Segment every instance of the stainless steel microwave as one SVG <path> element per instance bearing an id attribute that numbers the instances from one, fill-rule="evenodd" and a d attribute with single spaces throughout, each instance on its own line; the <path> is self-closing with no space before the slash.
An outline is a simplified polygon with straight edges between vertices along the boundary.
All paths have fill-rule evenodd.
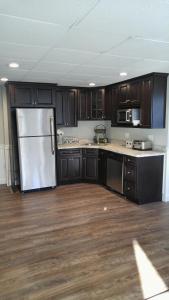
<path id="1" fill-rule="evenodd" d="M 130 124 L 134 126 L 138 126 L 140 123 L 140 109 L 138 108 L 133 108 L 131 109 L 121 109 L 117 110 L 117 123 L 120 124 Z"/>

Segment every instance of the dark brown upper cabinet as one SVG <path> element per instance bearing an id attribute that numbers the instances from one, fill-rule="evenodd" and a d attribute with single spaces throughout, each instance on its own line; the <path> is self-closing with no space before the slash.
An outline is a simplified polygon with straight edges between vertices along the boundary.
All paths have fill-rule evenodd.
<path id="1" fill-rule="evenodd" d="M 32 86 L 31 85 L 23 84 L 8 84 L 7 87 L 8 97 L 10 100 L 10 105 L 13 107 L 30 107 L 35 105 L 34 90 Z"/>
<path id="2" fill-rule="evenodd" d="M 117 115 L 118 103 L 119 91 L 117 86 L 114 86 L 111 90 L 111 99 L 112 103 L 111 116 L 111 125 L 112 127 L 117 126 Z"/>
<path id="3" fill-rule="evenodd" d="M 119 93 L 118 91 L 119 99 L 119 106 L 126 106 L 128 104 L 129 100 L 129 84 L 127 83 L 122 83 L 124 84 L 119 84 Z"/>
<path id="4" fill-rule="evenodd" d="M 55 91 L 55 95 L 56 115 L 56 125 L 66 127 L 76 127 L 77 125 L 77 90 L 75 89 L 62 89 L 60 90 L 56 89 Z"/>
<path id="5" fill-rule="evenodd" d="M 91 120 L 92 115 L 91 108 L 91 93 L 90 89 L 86 88 L 84 89 L 80 89 L 78 92 L 78 120 Z"/>
<path id="6" fill-rule="evenodd" d="M 152 76 L 146 77 L 142 80 L 141 98 L 140 103 L 141 118 L 140 122 L 140 126 L 144 128 L 165 128 L 166 103 L 166 98 L 167 78 L 167 74 L 154 73 Z"/>
<path id="7" fill-rule="evenodd" d="M 49 87 L 49 86 L 44 84 L 43 86 L 41 85 L 37 85 L 35 89 L 35 103 L 36 105 L 49 106 L 53 106 L 54 102 L 53 100 L 54 98 L 54 92 L 53 88 Z"/>
<path id="8" fill-rule="evenodd" d="M 119 84 L 119 107 L 136 107 L 140 105 L 141 86 L 142 81 L 140 80 L 133 80 L 133 81 L 121 84 Z"/>
<path id="9" fill-rule="evenodd" d="M 10 81 L 7 85 L 8 96 L 10 100 L 10 103 L 11 107 L 49 107 L 49 106 L 53 107 L 54 105 L 54 101 L 53 86 L 49 84 L 50 85 L 46 84 L 24 83 L 10 83 Z"/>
<path id="10" fill-rule="evenodd" d="M 105 89 L 103 88 L 93 88 L 95 89 L 91 89 L 92 108 L 92 120 L 100 120 L 105 119 Z"/>
<path id="11" fill-rule="evenodd" d="M 101 120 L 105 119 L 105 89 L 103 88 L 84 88 L 86 89 L 81 89 L 79 90 L 78 99 L 78 120 Z"/>
<path id="12" fill-rule="evenodd" d="M 131 83 L 129 85 L 129 95 L 128 104 L 132 106 L 132 107 L 136 107 L 140 105 L 140 101 L 141 97 L 140 98 L 141 92 L 142 80 L 133 80 L 135 81 L 131 81 Z"/>

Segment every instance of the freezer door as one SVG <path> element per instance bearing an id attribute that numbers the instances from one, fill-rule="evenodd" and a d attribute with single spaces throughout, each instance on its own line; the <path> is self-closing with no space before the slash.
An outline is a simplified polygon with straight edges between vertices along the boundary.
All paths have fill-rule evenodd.
<path id="1" fill-rule="evenodd" d="M 53 109 L 37 108 L 38 109 L 33 108 L 33 109 L 29 108 L 25 108 L 21 109 L 22 108 L 18 108 L 16 109 L 17 129 L 18 133 L 18 137 L 33 136 L 35 136 L 54 135 L 54 118 Z"/>
<path id="2" fill-rule="evenodd" d="M 39 137 L 19 138 L 18 141 L 19 150 L 20 172 L 20 176 L 21 190 L 23 191 L 42 188 L 48 187 L 52 187 L 56 186 L 55 158 L 55 152 L 53 148 L 51 136 L 46 137 Z"/>

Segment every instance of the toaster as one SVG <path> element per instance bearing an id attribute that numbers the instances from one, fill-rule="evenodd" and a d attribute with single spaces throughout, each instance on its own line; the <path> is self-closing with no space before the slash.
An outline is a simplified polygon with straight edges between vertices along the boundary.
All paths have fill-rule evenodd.
<path id="1" fill-rule="evenodd" d="M 147 140 L 134 140 L 133 144 L 133 148 L 137 150 L 152 150 L 152 142 Z"/>

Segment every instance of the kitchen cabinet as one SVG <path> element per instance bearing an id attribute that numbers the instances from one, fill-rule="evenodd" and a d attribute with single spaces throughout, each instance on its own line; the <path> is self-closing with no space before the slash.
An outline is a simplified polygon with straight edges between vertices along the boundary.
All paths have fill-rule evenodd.
<path id="1" fill-rule="evenodd" d="M 111 111 L 112 117 L 111 121 L 113 126 L 117 126 L 116 120 L 117 112 L 118 108 L 140 108 L 140 113 L 141 117 L 140 122 L 140 128 L 165 128 L 166 101 L 166 97 L 167 79 L 168 74 L 162 73 L 152 73 L 147 75 L 142 76 L 132 79 L 128 80 L 125 82 L 119 83 L 112 85 L 106 87 L 106 89 L 112 89 L 112 107 Z M 125 125 L 120 124 L 121 127 L 126 127 L 126 123 Z"/>
<path id="2" fill-rule="evenodd" d="M 98 168 L 98 182 L 103 185 L 106 185 L 106 180 L 107 164 L 107 151 L 103 150 L 99 150 Z"/>
<path id="3" fill-rule="evenodd" d="M 142 82 L 141 99 L 140 104 L 141 118 L 140 122 L 140 126 L 144 128 L 165 128 L 165 124 L 166 104 L 166 97 L 167 79 L 167 75 L 165 74 L 160 74 L 156 73 L 151 76 L 145 77 Z"/>
<path id="4" fill-rule="evenodd" d="M 163 167 L 163 156 L 143 157 L 139 158 L 124 156 L 124 180 L 123 184 L 124 188 L 124 194 L 128 199 L 140 204 L 151 202 L 162 201 L 162 189 Z"/>
<path id="5" fill-rule="evenodd" d="M 84 89 L 80 89 L 78 95 L 78 120 L 100 120 L 105 119 L 105 89 L 103 88 L 88 88 Z"/>
<path id="6" fill-rule="evenodd" d="M 44 106 L 53 106 L 54 104 L 54 92 L 53 88 L 52 88 L 49 86 L 44 84 L 42 85 L 36 85 L 35 92 L 35 105 Z"/>
<path id="7" fill-rule="evenodd" d="M 81 153 L 81 149 L 65 149 L 63 150 L 59 150 L 58 152 L 59 174 L 59 182 L 62 184 L 69 182 L 76 182 L 80 180 L 82 180 L 88 182 L 96 182 L 98 179 L 98 153 L 99 155 L 98 149 L 83 149 Z"/>
<path id="8" fill-rule="evenodd" d="M 55 95 L 56 115 L 56 125 L 66 127 L 76 127 L 77 125 L 77 90 L 75 89 L 60 89 L 62 90 L 56 89 L 55 91 Z"/>
<path id="9" fill-rule="evenodd" d="M 98 149 L 83 149 L 83 180 L 90 182 L 96 182 L 98 179 L 98 153 L 99 155 Z"/>
<path id="10" fill-rule="evenodd" d="M 128 101 L 129 97 L 129 84 L 127 83 L 121 83 L 123 84 L 119 84 L 118 89 L 119 87 L 119 91 L 118 94 L 119 100 L 118 102 L 119 106 L 124 106 L 124 105 L 126 106 L 129 100 Z"/>
<path id="11" fill-rule="evenodd" d="M 7 85 L 7 89 L 8 97 L 10 101 L 10 106 L 13 107 L 54 107 L 54 102 L 53 85 L 49 84 L 44 84 L 24 83 L 10 83 L 10 81 Z"/>
<path id="12" fill-rule="evenodd" d="M 99 149 L 88 148 L 82 149 L 64 149 L 58 151 L 59 180 L 60 184 L 79 182 L 90 182 L 97 183 L 113 188 L 113 181 L 116 186 L 114 189 L 119 186 L 122 194 L 128 199 L 138 204 L 160 201 L 162 200 L 162 190 L 163 168 L 163 156 L 134 157 Z M 114 158 L 115 163 L 114 166 L 110 164 L 110 158 Z M 110 174 L 113 175 L 111 180 Z M 106 170 L 108 166 L 110 170 Z M 114 167 L 111 171 L 110 167 Z"/>
<path id="13" fill-rule="evenodd" d="M 91 112 L 92 107 L 91 102 L 91 93 L 90 89 L 86 88 L 84 89 L 80 89 L 78 92 L 78 120 L 91 120 L 92 116 L 92 110 Z"/>
<path id="14" fill-rule="evenodd" d="M 105 106 L 104 108 L 105 100 L 105 89 L 103 88 L 95 88 L 91 90 L 92 97 L 91 95 L 92 103 L 92 120 L 100 120 L 105 119 Z"/>
<path id="15" fill-rule="evenodd" d="M 67 149 L 65 150 L 60 150 L 58 151 L 58 155 L 59 175 L 59 183 L 62 184 L 73 182 L 77 182 L 81 180 L 82 178 L 82 160 L 81 149 Z"/>
<path id="16" fill-rule="evenodd" d="M 126 82 L 128 83 L 119 84 L 119 93 L 118 98 L 119 96 L 118 106 L 121 107 L 135 107 L 139 106 L 141 97 L 141 89 L 142 79 L 137 79 L 139 80 L 133 80 Z"/>
<path id="17" fill-rule="evenodd" d="M 113 127 L 117 126 L 117 115 L 118 103 L 118 99 L 119 95 L 118 92 L 118 88 L 119 87 L 116 86 L 112 87 L 111 92 L 111 98 L 112 104 L 111 108 L 112 106 L 111 113 L 111 126 Z"/>

